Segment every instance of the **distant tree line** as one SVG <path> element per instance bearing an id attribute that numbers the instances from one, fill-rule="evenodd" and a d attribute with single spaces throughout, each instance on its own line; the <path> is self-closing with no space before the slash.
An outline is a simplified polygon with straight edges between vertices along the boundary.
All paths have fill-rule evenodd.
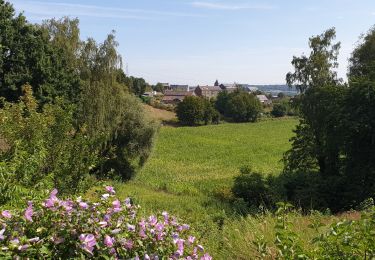
<path id="1" fill-rule="evenodd" d="M 0 138 L 5 140 L 7 147 L 0 150 L 0 204 L 19 194 L 29 194 L 33 190 L 55 187 L 64 192 L 70 193 L 78 191 L 94 176 L 101 178 L 105 177 L 129 179 L 146 160 L 150 152 L 156 127 L 154 123 L 145 117 L 141 104 L 135 96 L 143 94 L 147 84 L 143 79 L 126 76 L 122 69 L 122 59 L 117 50 L 118 44 L 112 31 L 102 43 L 97 43 L 94 39 L 80 40 L 79 19 L 62 18 L 44 21 L 41 25 L 30 24 L 22 14 L 17 14 L 10 3 L 0 0 L 0 123 Z"/>

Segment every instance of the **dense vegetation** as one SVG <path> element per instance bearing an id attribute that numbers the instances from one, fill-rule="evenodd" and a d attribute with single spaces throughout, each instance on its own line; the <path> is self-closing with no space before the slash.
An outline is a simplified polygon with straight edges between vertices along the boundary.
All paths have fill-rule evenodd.
<path id="1" fill-rule="evenodd" d="M 374 257 L 375 137 L 375 76 L 374 72 L 375 42 L 375 28 L 371 29 L 355 49 L 350 60 L 348 84 L 337 78 L 336 70 L 340 43 L 334 43 L 336 30 L 332 29 L 310 39 L 311 54 L 293 58 L 294 71 L 287 74 L 287 83 L 301 93 L 294 99 L 280 98 L 270 113 L 276 117 L 298 113 L 300 119 L 269 119 L 253 124 L 228 124 L 195 128 L 161 128 L 157 145 L 149 162 L 157 125 L 145 112 L 139 98 L 149 86 L 143 78 L 128 77 L 122 69 L 122 59 L 117 50 L 118 44 L 112 31 L 101 44 L 92 39 L 80 40 L 79 20 L 67 18 L 47 20 L 40 25 L 29 24 L 22 14 L 16 14 L 11 4 L 0 0 L 0 207 L 5 209 L 0 214 L 0 255 L 8 258 L 19 257 L 74 258 L 139 257 L 156 259 L 160 256 L 198 258 L 198 253 L 205 259 L 211 259 L 196 242 L 195 237 L 206 244 L 215 257 L 226 259 L 280 258 L 291 259 L 370 259 Z M 258 122 L 263 107 L 256 97 L 239 89 L 231 93 L 221 92 L 215 101 L 196 97 L 188 97 L 176 107 L 177 117 L 183 124 L 191 126 L 219 122 L 220 115 L 234 122 Z M 146 207 L 144 211 L 153 214 L 147 221 L 135 215 L 136 208 L 127 198 L 123 203 L 113 197 L 115 190 L 110 186 L 100 200 L 93 198 L 100 180 L 114 183 L 120 197 L 130 196 Z M 185 234 L 187 227 L 169 219 L 166 213 L 159 219 L 153 216 L 166 209 L 192 223 L 192 237 Z M 353 209 L 359 211 L 344 215 L 347 220 L 329 214 Z M 279 201 L 289 202 L 301 209 L 292 210 L 293 206 Z M 291 220 L 302 224 L 292 228 Z M 26 209 L 21 208 L 25 201 L 29 201 Z M 59 188 L 62 199 L 56 197 Z M 160 91 L 160 84 L 153 88 Z M 43 201 L 49 192 L 51 197 Z"/>
<path id="2" fill-rule="evenodd" d="M 0 148 L 0 187 L 1 195 L 0 204 L 9 203 L 17 204 L 18 200 L 23 200 L 24 196 L 35 197 L 52 188 L 57 188 L 64 194 L 74 193 L 85 190 L 98 178 L 110 177 L 114 178 L 129 179 L 146 160 L 151 149 L 156 125 L 147 118 L 139 101 L 129 92 L 129 88 L 139 88 L 144 85 L 142 80 L 126 77 L 121 68 L 122 60 L 116 49 L 118 44 L 113 33 L 109 34 L 105 41 L 99 44 L 90 38 L 83 42 L 79 36 L 78 20 L 69 18 L 46 20 L 41 26 L 28 23 L 22 14 L 16 15 L 12 5 L 0 0 L 0 31 L 6 33 L 0 39 L 0 91 L 2 99 L 0 114 L 0 136 L 7 146 Z M 126 86 L 127 81 L 134 82 Z"/>

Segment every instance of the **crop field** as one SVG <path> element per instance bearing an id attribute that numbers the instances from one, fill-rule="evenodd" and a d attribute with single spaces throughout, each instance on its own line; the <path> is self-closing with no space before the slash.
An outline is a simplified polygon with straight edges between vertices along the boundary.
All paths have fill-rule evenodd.
<path id="1" fill-rule="evenodd" d="M 281 159 L 283 154 L 290 146 L 289 141 L 293 134 L 292 130 L 297 123 L 296 119 L 287 118 L 278 120 L 269 120 L 256 123 L 236 124 L 226 124 L 196 127 L 162 127 L 159 132 L 152 155 L 140 173 L 131 181 L 125 184 L 114 184 L 122 197 L 131 196 L 138 203 L 149 212 L 154 212 L 166 210 L 188 222 L 209 248 L 217 257 L 224 258 L 224 249 L 222 249 L 219 241 L 223 238 L 223 232 L 228 232 L 226 225 L 240 225 L 239 222 L 244 221 L 249 225 L 247 220 L 241 218 L 233 210 L 231 205 L 220 199 L 216 195 L 230 190 L 235 176 L 239 174 L 239 169 L 243 166 L 247 165 L 260 172 L 278 174 L 282 169 Z M 234 256 L 234 252 L 227 248 L 227 254 Z M 236 234 L 226 234 L 230 237 L 236 237 Z"/>

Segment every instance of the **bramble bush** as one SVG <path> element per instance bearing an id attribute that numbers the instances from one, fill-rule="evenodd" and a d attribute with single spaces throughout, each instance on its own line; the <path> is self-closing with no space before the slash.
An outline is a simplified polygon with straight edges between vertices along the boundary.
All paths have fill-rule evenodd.
<path id="1" fill-rule="evenodd" d="M 83 200 L 82 198 L 61 200 L 57 196 L 58 191 L 54 189 L 46 200 L 33 202 L 29 201 L 26 210 L 2 210 L 0 217 L 0 258 L 42 258 L 65 259 L 80 259 L 84 258 L 103 259 L 194 259 L 207 260 L 211 259 L 210 255 L 204 252 L 204 248 L 198 243 L 195 237 L 188 234 L 189 226 L 185 224 L 180 224 L 175 217 L 169 216 L 167 212 L 163 212 L 160 216 L 140 217 L 137 213 L 139 206 L 132 204 L 129 198 L 121 201 L 116 197 L 114 188 L 110 186 L 105 186 L 106 192 L 96 201 L 92 202 Z"/>

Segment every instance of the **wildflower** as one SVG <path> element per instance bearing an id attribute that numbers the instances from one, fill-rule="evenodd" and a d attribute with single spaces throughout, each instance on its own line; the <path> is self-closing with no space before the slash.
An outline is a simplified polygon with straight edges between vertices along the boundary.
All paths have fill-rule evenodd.
<path id="1" fill-rule="evenodd" d="M 155 226 L 157 222 L 157 218 L 153 215 L 149 217 L 149 221 L 150 225 Z"/>
<path id="2" fill-rule="evenodd" d="M 30 243 L 35 243 L 39 241 L 40 240 L 39 237 L 35 237 L 30 239 L 27 241 Z"/>
<path id="3" fill-rule="evenodd" d="M 169 217 L 168 213 L 165 211 L 164 212 L 163 210 L 162 215 L 164 218 L 164 222 L 167 223 L 168 223 Z"/>
<path id="4" fill-rule="evenodd" d="M 135 226 L 130 224 L 127 224 L 127 227 L 129 231 L 134 232 L 135 230 Z"/>
<path id="5" fill-rule="evenodd" d="M 118 200 L 116 200 L 112 202 L 112 204 L 114 212 L 118 212 L 121 211 L 121 202 Z"/>
<path id="6" fill-rule="evenodd" d="M 100 227 L 104 228 L 109 224 L 105 221 L 102 221 L 98 223 L 100 226 Z"/>
<path id="7" fill-rule="evenodd" d="M 206 253 L 202 258 L 201 256 L 201 260 L 212 260 L 212 257 L 208 254 Z"/>
<path id="8" fill-rule="evenodd" d="M 113 247 L 114 243 L 115 242 L 113 238 L 107 235 L 106 235 L 104 239 L 104 244 L 108 247 Z"/>
<path id="9" fill-rule="evenodd" d="M 125 240 L 123 243 L 123 245 L 126 249 L 131 250 L 132 249 L 134 244 L 132 240 Z"/>
<path id="10" fill-rule="evenodd" d="M 204 251 L 204 247 L 201 245 L 199 245 L 197 246 L 199 250 L 203 252 Z"/>
<path id="11" fill-rule="evenodd" d="M 4 234 L 5 230 L 5 229 L 4 227 L 1 231 L 0 229 L 0 241 L 3 241 L 5 238 Z"/>
<path id="12" fill-rule="evenodd" d="M 121 229 L 115 229 L 110 232 L 113 234 L 117 234 L 121 232 Z"/>
<path id="13" fill-rule="evenodd" d="M 79 238 L 82 243 L 82 248 L 87 252 L 91 254 L 92 254 L 94 248 L 96 244 L 96 240 L 94 235 L 90 234 L 84 235 L 86 234 L 81 234 L 79 237 Z"/>
<path id="14" fill-rule="evenodd" d="M 164 224 L 160 223 L 157 223 L 155 227 L 157 231 L 162 232 L 164 229 Z"/>
<path id="15" fill-rule="evenodd" d="M 107 186 L 106 185 L 105 190 L 111 194 L 115 194 L 116 193 L 113 187 L 111 186 Z"/>
<path id="16" fill-rule="evenodd" d="M 1 216 L 5 218 L 10 219 L 12 216 L 10 212 L 11 211 L 5 210 L 1 212 Z"/>
<path id="17" fill-rule="evenodd" d="M 126 198 L 124 202 L 125 206 L 128 208 L 132 207 L 131 206 L 131 202 L 130 198 Z"/>
<path id="18" fill-rule="evenodd" d="M 150 260 L 150 258 L 148 254 L 145 254 L 144 259 L 145 260 Z"/>
<path id="19" fill-rule="evenodd" d="M 191 244 L 193 244 L 195 240 L 195 237 L 193 236 L 189 236 L 188 238 L 188 242 Z"/>
<path id="20" fill-rule="evenodd" d="M 10 243 L 16 245 L 18 245 L 20 242 L 18 238 L 16 238 L 11 240 L 10 239 Z"/>
<path id="21" fill-rule="evenodd" d="M 29 245 L 21 245 L 23 246 L 19 246 L 18 249 L 19 251 L 23 252 L 27 250 L 28 247 L 29 249 Z"/>
<path id="22" fill-rule="evenodd" d="M 32 218 L 33 214 L 33 207 L 32 207 L 33 205 L 31 201 L 28 202 L 28 207 L 25 211 L 24 216 L 26 219 L 27 220 L 31 222 L 33 222 Z"/>
<path id="23" fill-rule="evenodd" d="M 104 194 L 101 196 L 102 200 L 107 200 L 109 198 L 110 194 Z"/>
<path id="24" fill-rule="evenodd" d="M 185 240 L 181 239 L 178 239 L 176 245 L 177 243 L 178 251 L 180 254 L 181 255 L 183 255 L 184 249 L 184 244 Z"/>
<path id="25" fill-rule="evenodd" d="M 89 207 L 87 203 L 83 202 L 79 202 L 79 204 L 80 208 L 84 209 L 88 209 L 88 207 Z"/>

